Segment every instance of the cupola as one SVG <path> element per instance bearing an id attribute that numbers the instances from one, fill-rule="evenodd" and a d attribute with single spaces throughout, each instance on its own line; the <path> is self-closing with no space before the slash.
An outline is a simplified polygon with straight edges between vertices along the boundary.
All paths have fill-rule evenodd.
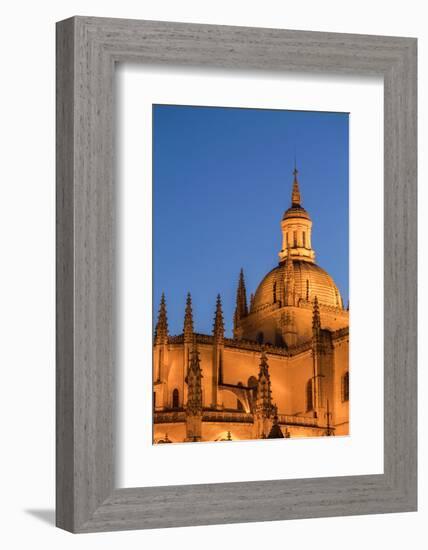
<path id="1" fill-rule="evenodd" d="M 295 167 L 293 173 L 294 176 L 291 199 L 291 206 L 285 211 L 281 221 L 282 239 L 282 248 L 279 253 L 279 259 L 280 263 L 284 262 L 289 258 L 313 263 L 315 260 L 315 253 L 311 245 L 311 241 L 312 221 L 307 211 L 303 208 L 297 175 L 299 170 Z"/>

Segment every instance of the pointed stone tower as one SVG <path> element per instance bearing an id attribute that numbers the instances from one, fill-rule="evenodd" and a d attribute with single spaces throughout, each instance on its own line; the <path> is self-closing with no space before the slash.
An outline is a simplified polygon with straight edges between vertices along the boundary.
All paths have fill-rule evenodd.
<path id="1" fill-rule="evenodd" d="M 236 305 L 234 317 L 234 329 L 233 333 L 235 339 L 242 339 L 241 320 L 248 315 L 248 311 L 247 302 L 245 282 L 243 269 L 241 268 L 238 285 L 236 299 Z"/>
<path id="2" fill-rule="evenodd" d="M 256 396 L 254 411 L 254 438 L 266 438 L 270 431 L 275 410 L 272 400 L 271 382 L 270 378 L 268 361 L 265 351 L 263 350 L 261 355 L 257 385 Z"/>
<path id="3" fill-rule="evenodd" d="M 193 334 L 194 330 L 193 325 L 193 319 L 192 302 L 191 295 L 189 292 L 187 295 L 185 311 L 184 324 L 183 335 L 184 333 L 184 342 L 190 344 L 192 343 L 193 339 Z"/>
<path id="4" fill-rule="evenodd" d="M 168 362 L 168 328 L 166 302 L 164 293 L 162 293 L 159 309 L 157 324 L 156 323 L 154 338 L 153 358 L 154 402 L 154 411 L 157 408 L 162 408 L 166 403 L 166 392 L 167 378 L 166 369 Z"/>
<path id="5" fill-rule="evenodd" d="M 183 347 L 183 363 L 182 367 L 183 371 L 183 380 L 187 375 L 190 358 L 191 351 L 194 339 L 194 329 L 193 318 L 192 303 L 191 294 L 189 293 L 187 294 L 184 318 L 183 337 L 184 344 Z M 187 397 L 187 387 L 188 386 L 184 385 L 183 392 L 183 397 L 185 401 Z"/>
<path id="6" fill-rule="evenodd" d="M 212 376 L 211 408 L 218 408 L 218 385 L 223 383 L 223 365 L 224 343 L 224 323 L 221 300 L 220 293 L 217 297 L 213 329 L 213 341 Z"/>
<path id="7" fill-rule="evenodd" d="M 202 371 L 200 365 L 199 353 L 197 348 L 196 337 L 193 340 L 189 364 L 186 380 L 188 389 L 187 395 L 186 416 L 186 441 L 201 441 L 202 437 L 202 414 L 203 410 L 202 391 Z"/>
<path id="8" fill-rule="evenodd" d="M 162 292 L 161 298 L 158 315 L 158 318 L 155 329 L 155 338 L 154 336 L 155 345 L 163 344 L 167 343 L 168 337 L 168 328 L 167 315 L 165 294 Z"/>
<path id="9" fill-rule="evenodd" d="M 313 393 L 313 403 L 314 415 L 321 420 L 325 418 L 327 402 L 333 398 L 333 383 L 332 383 L 334 372 L 332 334 L 330 330 L 322 330 L 320 308 L 317 296 L 316 295 L 313 302 L 312 325 L 312 345 L 313 367 L 313 381 L 312 385 Z"/>
<path id="10" fill-rule="evenodd" d="M 312 344 L 313 366 L 313 381 L 312 385 L 313 397 L 313 407 L 315 416 L 321 419 L 324 414 L 326 395 L 326 389 L 324 380 L 327 367 L 328 367 L 329 344 L 331 343 L 331 337 L 329 332 L 321 330 L 321 321 L 320 310 L 317 296 L 315 296 L 313 302 L 312 325 Z"/>
<path id="11" fill-rule="evenodd" d="M 213 331 L 214 340 L 217 342 L 224 342 L 224 320 L 223 316 L 221 298 L 220 294 L 217 294 L 216 307 L 214 320 Z"/>
<path id="12" fill-rule="evenodd" d="M 312 400 L 314 416 L 320 417 L 321 399 L 321 371 L 320 373 L 321 365 L 321 360 L 320 356 L 321 346 L 321 323 L 318 299 L 316 295 L 313 302 L 312 321 L 312 346 L 313 366 L 312 389 Z"/>

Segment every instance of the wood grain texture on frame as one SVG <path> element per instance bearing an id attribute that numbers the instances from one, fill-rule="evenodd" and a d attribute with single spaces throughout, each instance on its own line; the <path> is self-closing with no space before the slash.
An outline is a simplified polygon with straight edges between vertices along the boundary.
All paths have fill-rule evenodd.
<path id="1" fill-rule="evenodd" d="M 417 415 L 416 220 L 417 139 L 416 132 L 416 39 L 408 38 L 112 19 L 76 17 L 57 23 L 57 453 L 57 526 L 73 532 L 83 532 L 274 520 L 315 517 L 411 511 L 417 508 Z M 384 309 L 384 474 L 342 477 L 119 489 L 114 487 L 115 433 L 114 403 L 115 393 L 115 214 L 114 149 L 114 70 L 116 62 L 218 67 L 238 70 L 320 72 L 362 75 L 372 74 L 384 77 Z"/>

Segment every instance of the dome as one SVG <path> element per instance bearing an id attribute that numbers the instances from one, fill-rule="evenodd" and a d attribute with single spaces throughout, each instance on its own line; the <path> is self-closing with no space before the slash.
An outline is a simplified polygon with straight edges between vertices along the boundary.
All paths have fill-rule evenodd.
<path id="1" fill-rule="evenodd" d="M 323 269 L 314 263 L 306 261 L 294 260 L 293 263 L 295 286 L 296 300 L 302 299 L 312 301 L 316 295 L 319 303 L 324 306 L 343 308 L 342 298 L 339 291 L 331 276 Z M 265 276 L 259 285 L 255 293 L 251 306 L 251 313 L 274 303 L 282 300 L 282 294 L 287 271 L 286 263 L 282 263 L 276 267 Z"/>
<path id="2" fill-rule="evenodd" d="M 285 211 L 282 220 L 284 220 L 294 218 L 302 218 L 310 220 L 310 217 L 308 213 L 304 208 L 299 205 L 293 205 Z"/>

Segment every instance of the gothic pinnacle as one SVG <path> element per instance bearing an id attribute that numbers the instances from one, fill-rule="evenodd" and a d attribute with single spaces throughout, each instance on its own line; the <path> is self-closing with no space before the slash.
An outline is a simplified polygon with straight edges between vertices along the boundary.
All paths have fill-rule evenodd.
<path id="1" fill-rule="evenodd" d="M 196 337 L 197 336 L 193 335 L 192 340 L 192 345 L 190 354 L 190 358 L 189 369 L 190 369 L 196 372 L 196 371 L 200 371 L 200 364 L 199 353 L 197 344 Z"/>
<path id="2" fill-rule="evenodd" d="M 222 309 L 221 298 L 219 293 L 217 296 L 215 316 L 214 323 L 213 332 L 215 340 L 221 342 L 224 338 L 224 323 Z"/>
<path id="3" fill-rule="evenodd" d="M 185 311 L 184 324 L 184 341 L 187 343 L 191 343 L 193 339 L 193 321 L 192 302 L 190 292 L 187 295 Z"/>
<path id="4" fill-rule="evenodd" d="M 239 307 L 239 311 L 242 318 L 248 314 L 247 303 L 246 290 L 243 267 L 241 268 L 238 286 L 237 299 L 237 307 Z"/>
<path id="5" fill-rule="evenodd" d="M 260 360 L 258 379 L 257 388 L 257 396 L 256 409 L 260 411 L 264 411 L 264 414 L 270 415 L 272 407 L 272 400 L 271 383 L 269 371 L 269 367 L 265 350 L 263 347 Z"/>
<path id="6" fill-rule="evenodd" d="M 236 298 L 236 305 L 234 317 L 234 330 L 236 331 L 239 326 L 241 320 L 248 315 L 246 292 L 245 282 L 243 269 L 241 267 L 240 273 L 237 291 Z"/>
<path id="7" fill-rule="evenodd" d="M 162 293 L 160 303 L 157 323 L 155 329 L 155 343 L 157 344 L 162 343 L 166 343 L 168 338 L 168 327 L 166 305 L 165 295 L 166 294 Z"/>
<path id="8" fill-rule="evenodd" d="M 200 365 L 199 353 L 197 348 L 196 337 L 193 336 L 191 354 L 187 375 L 188 395 L 186 411 L 188 415 L 200 415 L 202 411 L 202 386 L 201 382 L 202 376 L 202 371 Z"/>

